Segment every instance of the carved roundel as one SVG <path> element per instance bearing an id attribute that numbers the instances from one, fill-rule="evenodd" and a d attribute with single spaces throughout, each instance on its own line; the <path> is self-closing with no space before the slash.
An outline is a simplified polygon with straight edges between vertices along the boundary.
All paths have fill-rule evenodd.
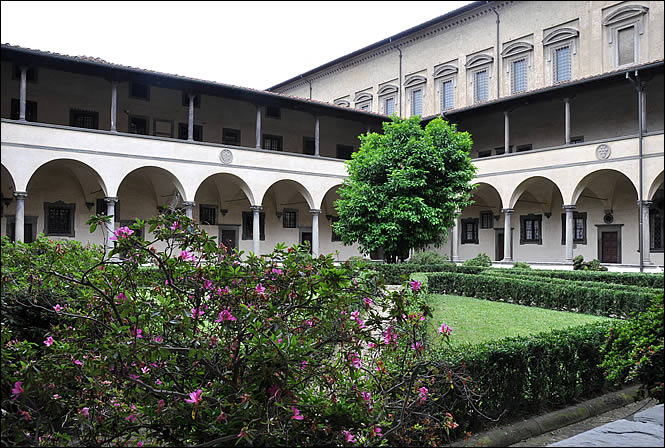
<path id="1" fill-rule="evenodd" d="M 611 148 L 606 144 L 600 144 L 596 149 L 596 155 L 597 159 L 602 160 L 608 159 L 610 157 L 611 153 Z"/>
<path id="2" fill-rule="evenodd" d="M 231 151 L 228 149 L 224 149 L 220 152 L 219 157 L 220 161 L 224 164 L 228 164 L 232 163 L 233 159 L 233 155 Z"/>

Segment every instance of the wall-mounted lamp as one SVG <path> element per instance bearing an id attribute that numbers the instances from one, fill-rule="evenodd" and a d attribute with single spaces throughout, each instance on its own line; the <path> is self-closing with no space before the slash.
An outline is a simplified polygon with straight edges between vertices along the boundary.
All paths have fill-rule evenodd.
<path id="1" fill-rule="evenodd" d="M 276 216 L 279 220 L 280 218 L 281 220 L 283 213 L 278 211 L 277 213 L 276 211 Z"/>
<path id="2" fill-rule="evenodd" d="M 497 221 L 499 220 L 500 216 L 501 215 L 493 215 L 494 220 Z"/>
<path id="3" fill-rule="evenodd" d="M 550 212 L 545 212 L 544 214 L 547 219 L 549 219 L 551 217 L 552 213 Z"/>
<path id="4" fill-rule="evenodd" d="M 85 202 L 85 204 L 89 212 L 90 212 L 92 208 L 95 204 L 94 202 Z"/>
<path id="5" fill-rule="evenodd" d="M 332 215 L 326 215 L 327 220 L 330 221 L 331 221 L 334 216 Z"/>
<path id="6" fill-rule="evenodd" d="M 228 214 L 228 209 L 220 209 L 220 212 L 222 216 L 226 216 L 227 212 Z"/>
<path id="7" fill-rule="evenodd" d="M 9 207 L 13 199 L 14 198 L 8 197 L 6 197 L 2 200 L 5 206 L 5 207 Z"/>

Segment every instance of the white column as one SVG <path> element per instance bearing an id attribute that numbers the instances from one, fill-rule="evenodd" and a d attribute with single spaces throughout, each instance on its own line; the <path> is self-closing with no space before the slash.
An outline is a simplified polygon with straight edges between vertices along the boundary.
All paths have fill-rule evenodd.
<path id="1" fill-rule="evenodd" d="M 259 149 L 261 148 L 261 110 L 261 106 L 257 105 L 256 108 L 256 148 Z"/>
<path id="2" fill-rule="evenodd" d="M 564 98 L 565 108 L 565 144 L 570 144 L 571 139 L 570 128 L 571 124 L 570 119 L 570 99 L 568 98 Z"/>
<path id="3" fill-rule="evenodd" d="M 512 256 L 511 252 L 512 244 L 511 218 L 512 213 L 514 209 L 507 208 L 502 210 L 505 216 L 504 231 L 504 257 L 503 261 L 512 262 Z"/>
<path id="4" fill-rule="evenodd" d="M 258 255 L 260 251 L 260 213 L 263 207 L 254 205 L 250 207 L 253 213 L 253 251 L 255 255 Z"/>
<path id="5" fill-rule="evenodd" d="M 565 230 L 565 261 L 568 263 L 572 263 L 573 257 L 574 231 L 574 211 L 576 207 L 575 205 L 563 205 L 565 212 L 566 227 Z"/>
<path id="6" fill-rule="evenodd" d="M 188 94 L 189 102 L 188 125 L 188 141 L 194 141 L 194 102 L 195 94 Z"/>
<path id="7" fill-rule="evenodd" d="M 641 208 L 640 205 L 640 201 L 638 201 L 638 205 L 641 209 L 642 219 L 642 227 L 643 225 L 642 238 L 643 243 L 642 246 L 643 254 L 641 254 L 644 265 L 651 264 L 650 255 L 650 211 L 650 206 L 652 205 L 652 201 L 641 201 Z"/>
<path id="8" fill-rule="evenodd" d="M 316 156 L 320 156 L 320 120 L 318 116 L 317 115 L 315 122 L 315 150 L 314 155 Z"/>
<path id="9" fill-rule="evenodd" d="M 312 256 L 316 259 L 319 255 L 319 249 L 320 251 L 319 242 L 319 216 L 322 210 L 318 209 L 310 209 L 310 213 L 312 214 Z"/>
<path id="10" fill-rule="evenodd" d="M 15 230 L 15 242 L 22 242 L 26 239 L 24 237 L 25 215 L 25 206 L 24 201 L 27 196 L 27 192 L 17 192 L 19 191 L 13 193 L 16 200 Z"/>
<path id="11" fill-rule="evenodd" d="M 647 132 L 647 126 L 646 105 L 646 90 L 642 88 L 641 92 L 642 98 L 642 108 L 641 112 L 642 116 L 642 130 L 643 132 Z"/>
<path id="12" fill-rule="evenodd" d="M 452 230 L 452 243 L 451 241 L 452 249 L 452 262 L 458 262 L 459 260 L 458 247 L 459 249 L 459 225 L 460 227 L 459 217 L 455 219 L 455 224 Z"/>
<path id="13" fill-rule="evenodd" d="M 111 102 L 110 126 L 111 132 L 117 132 L 117 91 L 118 81 L 112 81 Z"/>
<path id="14" fill-rule="evenodd" d="M 26 121 L 26 109 L 27 87 L 27 67 L 21 65 L 20 70 L 20 75 L 19 110 L 19 121 Z"/>
<path id="15" fill-rule="evenodd" d="M 189 219 L 193 219 L 193 207 L 195 206 L 195 202 L 193 201 L 184 201 L 183 204 L 185 207 L 185 211 L 186 215 Z"/>
<path id="16" fill-rule="evenodd" d="M 504 111 L 504 150 L 505 154 L 511 153 L 510 152 L 510 130 L 509 117 L 509 113 L 508 111 Z"/>
<path id="17" fill-rule="evenodd" d="M 106 253 L 108 254 L 113 246 L 113 242 L 109 239 L 114 236 L 115 224 L 116 217 L 115 216 L 115 205 L 118 201 L 118 197 L 105 197 L 104 200 L 106 203 L 106 216 L 112 216 L 109 223 L 107 225 L 107 230 Z"/>

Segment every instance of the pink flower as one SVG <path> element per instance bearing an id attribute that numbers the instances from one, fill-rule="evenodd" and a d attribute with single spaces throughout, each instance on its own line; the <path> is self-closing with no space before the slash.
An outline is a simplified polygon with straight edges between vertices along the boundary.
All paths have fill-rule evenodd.
<path id="1" fill-rule="evenodd" d="M 291 407 L 291 408 L 293 412 L 293 416 L 291 418 L 294 420 L 303 420 L 304 416 L 300 415 L 300 411 L 294 406 Z"/>
<path id="2" fill-rule="evenodd" d="M 277 268 L 273 268 L 271 272 L 275 274 L 281 275 L 282 274 L 282 270 Z"/>
<path id="3" fill-rule="evenodd" d="M 368 307 L 372 305 L 373 305 L 373 300 L 370 298 L 365 297 L 363 300 L 366 306 Z"/>
<path id="4" fill-rule="evenodd" d="M 203 315 L 204 313 L 204 311 L 199 308 L 192 308 L 191 310 L 192 316 L 190 316 L 194 319 Z"/>
<path id="5" fill-rule="evenodd" d="M 173 231 L 178 230 L 176 229 L 180 228 L 180 225 L 178 221 L 174 221 L 172 225 L 168 228 Z"/>
<path id="6" fill-rule="evenodd" d="M 308 363 L 305 359 L 303 362 L 302 360 L 301 366 L 301 370 L 305 370 L 308 364 Z"/>
<path id="7" fill-rule="evenodd" d="M 46 338 L 47 339 L 43 341 L 45 345 L 49 347 L 54 343 L 54 339 L 50 336 Z"/>
<path id="8" fill-rule="evenodd" d="M 414 280 L 408 283 L 413 291 L 417 291 L 421 289 L 422 285 L 422 283 L 421 282 L 417 280 Z"/>
<path id="9" fill-rule="evenodd" d="M 57 312 L 58 312 L 63 308 L 58 304 L 57 304 L 52 308 Z"/>
<path id="10" fill-rule="evenodd" d="M 131 333 L 132 336 L 136 336 L 136 338 L 142 338 L 142 329 L 139 329 L 135 327 L 134 328 Z"/>
<path id="11" fill-rule="evenodd" d="M 351 360 L 351 363 L 354 368 L 359 369 L 362 367 L 362 364 L 358 354 L 354 353 L 353 353 L 349 355 L 349 359 Z"/>
<path id="12" fill-rule="evenodd" d="M 363 320 L 359 318 L 356 321 L 359 326 L 360 329 L 366 328 L 366 326 Z"/>
<path id="13" fill-rule="evenodd" d="M 146 366 L 145 366 L 141 368 L 141 372 L 144 374 L 146 374 L 151 370 Z"/>
<path id="14" fill-rule="evenodd" d="M 343 433 L 344 433 L 346 442 L 353 443 L 357 442 L 356 441 L 355 436 L 348 431 L 349 430 L 344 430 Z"/>
<path id="15" fill-rule="evenodd" d="M 133 414 L 131 414 L 124 419 L 133 423 L 136 421 L 136 416 Z"/>
<path id="16" fill-rule="evenodd" d="M 375 343 L 371 342 L 369 344 L 368 342 L 368 346 L 369 348 L 373 348 L 377 345 Z"/>
<path id="17" fill-rule="evenodd" d="M 380 427 L 376 426 L 374 427 L 374 431 L 377 437 L 382 437 L 382 429 Z"/>
<path id="18" fill-rule="evenodd" d="M 423 346 L 418 342 L 414 342 L 416 343 L 412 344 L 412 350 L 417 350 L 421 348 Z"/>
<path id="19" fill-rule="evenodd" d="M 165 401 L 162 399 L 161 398 L 158 402 L 158 407 L 156 412 L 159 414 L 164 407 L 165 405 Z"/>
<path id="20" fill-rule="evenodd" d="M 426 401 L 428 394 L 428 389 L 425 387 L 420 387 L 419 392 L 419 398 L 421 402 L 422 402 Z"/>
<path id="21" fill-rule="evenodd" d="M 225 421 L 226 423 L 227 419 L 227 416 L 223 410 L 222 410 L 218 416 L 216 420 L 218 422 Z"/>
<path id="22" fill-rule="evenodd" d="M 156 384 L 158 385 L 162 385 L 162 381 L 160 379 L 156 379 Z"/>
<path id="23" fill-rule="evenodd" d="M 135 232 L 127 227 L 120 227 L 114 231 L 114 236 L 110 237 L 109 240 L 116 241 L 119 239 L 117 238 L 123 239 L 134 233 Z"/>
<path id="24" fill-rule="evenodd" d="M 16 398 L 19 394 L 24 392 L 24 390 L 22 387 L 22 381 L 17 381 L 16 383 L 15 381 L 14 387 L 12 390 L 12 394 L 16 396 L 13 398 Z"/>
<path id="25" fill-rule="evenodd" d="M 153 339 L 153 341 L 157 343 L 161 343 L 163 340 L 161 336 L 155 336 Z"/>
<path id="26" fill-rule="evenodd" d="M 447 325 L 446 323 L 442 323 L 439 329 L 438 328 L 438 333 L 443 334 L 450 335 L 452 332 L 452 328 Z"/>
<path id="27" fill-rule="evenodd" d="M 89 408 L 87 407 L 85 407 L 80 410 L 80 413 L 86 417 L 86 418 L 90 418 L 89 412 Z"/>
<path id="28" fill-rule="evenodd" d="M 186 250 L 183 250 L 180 255 L 181 260 L 186 261 L 191 261 L 195 262 L 196 260 L 195 256 L 190 252 Z"/>
<path id="29" fill-rule="evenodd" d="M 268 393 L 270 398 L 268 399 L 276 399 L 277 396 L 280 390 L 278 385 L 277 384 L 273 384 L 268 390 Z"/>
<path id="30" fill-rule="evenodd" d="M 144 442 L 141 441 L 137 442 L 137 447 L 143 447 L 143 443 Z"/>
<path id="31" fill-rule="evenodd" d="M 358 319 L 359 315 L 359 311 L 356 310 L 356 311 L 351 312 L 350 315 L 351 316 L 350 318 L 351 320 L 355 320 Z"/>
<path id="32" fill-rule="evenodd" d="M 264 288 L 261 283 L 260 283 L 256 286 L 255 291 L 258 295 L 264 295 L 265 290 L 265 286 Z"/>
<path id="33" fill-rule="evenodd" d="M 237 321 L 236 317 L 233 316 L 228 308 L 221 311 L 218 316 L 218 319 L 215 320 L 215 322 L 230 321 Z"/>
<path id="34" fill-rule="evenodd" d="M 125 302 L 123 301 L 127 300 L 127 296 L 124 293 L 120 292 L 116 297 L 117 298 L 119 302 Z"/>
<path id="35" fill-rule="evenodd" d="M 53 399 L 57 400 L 61 398 L 62 397 L 58 394 L 54 394 L 53 397 Z"/>
<path id="36" fill-rule="evenodd" d="M 81 361 L 77 359 L 72 362 L 75 364 L 81 366 L 83 365 L 83 361 L 82 363 Z"/>
<path id="37" fill-rule="evenodd" d="M 362 397 L 364 401 L 371 401 L 371 394 L 368 392 L 364 391 L 362 392 L 361 393 Z"/>
<path id="38" fill-rule="evenodd" d="M 201 401 L 201 398 L 202 390 L 200 389 L 195 392 L 190 393 L 190 397 L 189 399 L 185 399 L 184 401 L 190 404 L 198 405 Z"/>

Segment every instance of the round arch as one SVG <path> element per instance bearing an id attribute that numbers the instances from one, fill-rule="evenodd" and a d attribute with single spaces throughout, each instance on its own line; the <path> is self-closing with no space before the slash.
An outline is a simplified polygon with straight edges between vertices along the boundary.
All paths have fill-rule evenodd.
<path id="1" fill-rule="evenodd" d="M 657 192 L 665 182 L 664 174 L 665 172 L 661 171 L 660 173 L 655 179 L 652 183 L 648 191 L 647 200 L 653 200 L 653 199 Z"/>
<path id="2" fill-rule="evenodd" d="M 93 187 L 95 183 L 100 187 L 104 195 L 107 195 L 107 189 L 106 184 L 100 174 L 92 167 L 80 161 L 71 159 L 55 159 L 44 163 L 39 166 L 30 174 L 29 179 L 26 185 L 26 190 L 28 190 L 36 177 L 39 173 L 49 169 L 62 170 L 73 176 L 77 181 L 84 197 L 94 191 L 89 189 Z"/>
<path id="3" fill-rule="evenodd" d="M 508 208 L 514 208 L 516 204 L 522 197 L 526 193 L 534 197 L 536 201 L 542 204 L 552 204 L 554 197 L 556 192 L 563 203 L 563 196 L 560 189 L 556 183 L 548 177 L 540 176 L 533 176 L 524 180 L 516 187 L 511 196 Z"/>
<path id="4" fill-rule="evenodd" d="M 1 168 L 1 177 L 0 177 L 2 184 L 2 191 L 3 197 L 7 193 L 12 194 L 16 189 L 16 184 L 12 175 L 9 171 L 4 164 L 0 164 Z"/>
<path id="5" fill-rule="evenodd" d="M 342 183 L 338 183 L 330 187 L 324 194 L 321 200 L 321 203 L 319 208 L 321 209 L 323 213 L 330 212 L 326 206 L 326 198 L 328 198 L 331 193 L 333 194 L 337 194 L 337 192 L 342 185 Z M 329 214 L 331 213 L 326 213 Z"/>
<path id="6" fill-rule="evenodd" d="M 600 169 L 587 174 L 578 182 L 573 192 L 571 200 L 571 205 L 576 205 L 583 192 L 588 188 L 592 191 L 596 190 L 606 192 L 607 198 L 596 197 L 607 201 L 612 202 L 616 189 L 617 182 L 621 180 L 626 182 L 631 186 L 637 201 L 637 187 L 633 181 L 622 172 L 612 169 Z"/>
<path id="7" fill-rule="evenodd" d="M 154 166 L 142 166 L 131 171 L 125 174 L 119 183 L 117 191 L 119 193 L 124 184 L 132 177 L 143 171 L 146 172 L 146 178 L 149 182 L 157 204 L 164 198 L 171 197 L 168 200 L 174 201 L 176 196 L 178 200 L 186 200 L 185 191 L 179 179 L 171 172 L 165 168 Z M 164 180 L 172 185 L 176 189 L 168 191 L 168 187 L 164 185 Z"/>
<path id="8" fill-rule="evenodd" d="M 228 180 L 239 188 L 245 195 L 250 204 L 255 204 L 255 196 L 248 184 L 243 179 L 236 175 L 224 172 L 218 172 L 210 175 L 200 182 L 195 191 L 194 199 L 204 184 L 205 183 L 210 181 L 214 182 L 220 198 L 222 197 L 220 185 L 217 182 L 217 180 Z"/>
<path id="9" fill-rule="evenodd" d="M 481 204 L 476 201 L 476 205 L 490 208 L 494 207 L 491 203 L 498 203 L 498 212 L 503 208 L 503 204 L 501 196 L 498 190 L 492 185 L 488 183 L 482 182 L 478 182 L 474 184 L 476 187 L 473 191 L 473 196 L 483 200 Z"/>
<path id="10" fill-rule="evenodd" d="M 315 209 L 315 203 L 309 191 L 300 183 L 294 180 L 290 179 L 281 179 L 271 184 L 264 192 L 259 203 L 257 204 L 262 204 L 268 192 L 274 187 L 280 185 L 287 185 L 291 187 L 296 189 L 303 197 L 307 203 L 310 209 Z"/>

